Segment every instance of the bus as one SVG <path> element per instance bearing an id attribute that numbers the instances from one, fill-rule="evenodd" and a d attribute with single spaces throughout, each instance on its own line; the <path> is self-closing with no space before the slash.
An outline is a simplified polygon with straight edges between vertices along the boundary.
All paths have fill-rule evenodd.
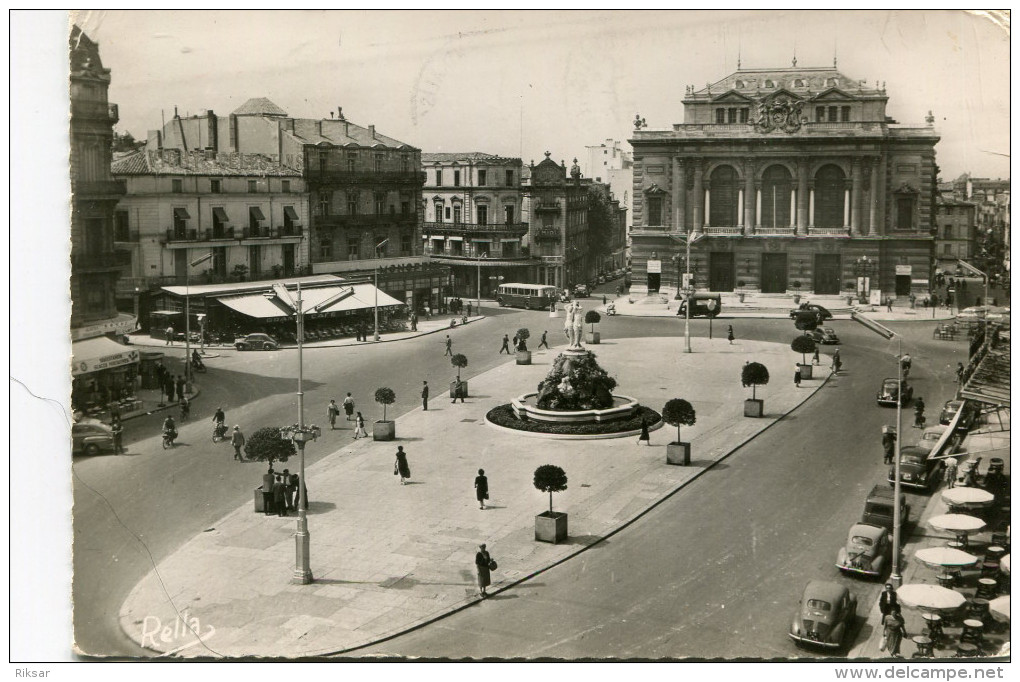
<path id="1" fill-rule="evenodd" d="M 496 300 L 500 306 L 521 307 L 527 309 L 548 309 L 558 298 L 558 290 L 555 286 L 518 283 L 507 283 L 499 286 L 496 292 Z"/>

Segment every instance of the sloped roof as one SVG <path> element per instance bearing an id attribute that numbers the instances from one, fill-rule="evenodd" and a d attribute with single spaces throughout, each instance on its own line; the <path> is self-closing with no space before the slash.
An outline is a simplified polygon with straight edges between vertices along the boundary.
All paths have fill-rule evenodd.
<path id="1" fill-rule="evenodd" d="M 218 153 L 211 157 L 202 151 L 183 152 L 175 149 L 163 150 L 141 150 L 114 161 L 111 165 L 111 173 L 118 176 L 131 175 L 190 175 L 213 176 L 269 176 L 300 177 L 300 172 L 283 166 L 273 159 L 260 154 Z"/>
<path id="2" fill-rule="evenodd" d="M 491 161 L 495 163 L 521 163 L 521 159 L 514 157 L 504 157 L 493 154 L 481 152 L 422 152 L 422 162 L 427 163 L 461 161 Z"/>
<path id="3" fill-rule="evenodd" d="M 834 67 L 791 67 L 787 68 L 747 69 L 741 68 L 721 79 L 688 95 L 698 97 L 715 97 L 729 91 L 733 91 L 750 96 L 759 96 L 783 89 L 802 97 L 812 97 L 836 87 L 853 96 L 884 96 L 884 90 L 880 90 L 875 87 L 868 87 L 864 81 L 848 77 Z M 769 88 L 765 87 L 766 81 L 773 81 L 774 87 Z"/>
<path id="4" fill-rule="evenodd" d="M 294 132 L 285 131 L 291 134 L 300 142 L 307 144 L 328 144 L 340 146 L 375 147 L 412 150 L 417 149 L 408 144 L 382 134 L 376 131 L 374 137 L 370 129 L 346 120 L 332 119 L 319 120 L 315 119 L 294 119 Z"/>
<path id="5" fill-rule="evenodd" d="M 287 113 L 267 98 L 261 97 L 249 99 L 232 113 L 235 115 L 252 115 L 275 116 L 287 116 Z"/>

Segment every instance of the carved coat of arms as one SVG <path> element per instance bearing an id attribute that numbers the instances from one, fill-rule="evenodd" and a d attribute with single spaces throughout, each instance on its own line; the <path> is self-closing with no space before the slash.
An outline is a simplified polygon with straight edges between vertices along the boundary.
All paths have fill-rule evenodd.
<path id="1" fill-rule="evenodd" d="M 780 96 L 770 100 L 760 99 L 756 101 L 756 116 L 752 124 L 756 132 L 767 133 L 780 130 L 790 133 L 795 132 L 800 129 L 803 121 L 801 111 L 803 103 L 785 96 Z"/>

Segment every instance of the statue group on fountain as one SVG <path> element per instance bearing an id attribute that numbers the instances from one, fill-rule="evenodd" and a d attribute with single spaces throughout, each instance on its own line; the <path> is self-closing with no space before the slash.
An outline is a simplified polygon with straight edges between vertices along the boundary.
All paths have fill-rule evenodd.
<path id="1" fill-rule="evenodd" d="M 582 342 L 583 338 L 583 327 L 584 319 L 582 307 L 578 301 L 569 302 L 565 307 L 565 316 L 564 331 L 569 343 L 567 350 L 572 350 L 574 351 L 583 350 Z"/>

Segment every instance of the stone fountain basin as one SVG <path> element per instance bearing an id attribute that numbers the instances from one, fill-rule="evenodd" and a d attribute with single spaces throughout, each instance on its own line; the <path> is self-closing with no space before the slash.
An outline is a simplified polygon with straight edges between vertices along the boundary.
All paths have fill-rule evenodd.
<path id="1" fill-rule="evenodd" d="M 511 408 L 518 419 L 552 423 L 579 424 L 605 422 L 632 417 L 640 406 L 637 400 L 629 396 L 613 395 L 613 406 L 608 408 L 571 411 L 542 409 L 535 404 L 538 393 L 526 393 L 511 400 Z"/>

